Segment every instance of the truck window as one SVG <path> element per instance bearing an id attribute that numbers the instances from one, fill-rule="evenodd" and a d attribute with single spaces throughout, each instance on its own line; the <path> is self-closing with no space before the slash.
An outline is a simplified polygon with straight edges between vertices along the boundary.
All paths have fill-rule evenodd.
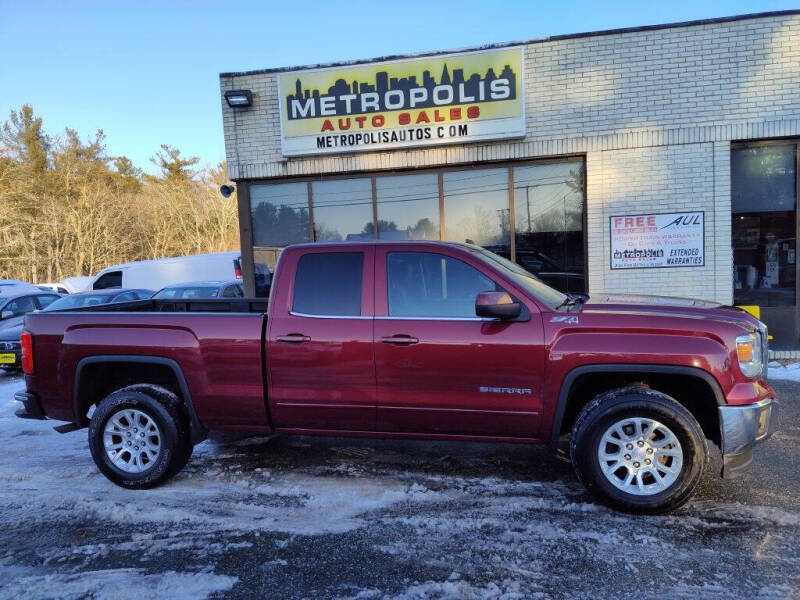
<path id="1" fill-rule="evenodd" d="M 306 254 L 299 259 L 295 275 L 292 312 L 306 315 L 329 316 L 359 316 L 361 312 L 362 280 L 364 257 L 363 252 L 326 252 Z"/>
<path id="2" fill-rule="evenodd" d="M 475 303 L 478 293 L 486 291 L 494 291 L 498 289 L 495 283 L 476 269 L 460 260 L 436 253 L 393 252 L 387 255 L 387 276 L 389 316 L 410 317 L 476 318 Z"/>
<path id="3" fill-rule="evenodd" d="M 93 285 L 93 289 L 97 290 L 121 288 L 122 286 L 122 271 L 113 271 L 103 274 Z"/>

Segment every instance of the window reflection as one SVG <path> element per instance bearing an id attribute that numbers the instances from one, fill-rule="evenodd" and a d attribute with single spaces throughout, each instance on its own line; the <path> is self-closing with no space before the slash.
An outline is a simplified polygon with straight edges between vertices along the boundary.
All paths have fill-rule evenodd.
<path id="1" fill-rule="evenodd" d="M 360 178 L 312 182 L 312 195 L 315 241 L 357 240 L 374 238 L 374 229 L 372 207 L 372 186 L 370 178 Z"/>
<path id="2" fill-rule="evenodd" d="M 377 177 L 376 182 L 379 239 L 393 240 L 420 239 L 431 240 L 439 240 L 439 207 L 438 174 L 420 174 L 385 177 Z"/>
<path id="3" fill-rule="evenodd" d="M 252 210 L 254 246 L 266 247 L 282 247 L 290 244 L 309 241 L 310 234 L 309 223 L 307 185 L 303 183 L 285 183 L 281 184 L 254 185 L 250 186 L 250 198 Z"/>
<path id="4" fill-rule="evenodd" d="M 766 323 L 774 337 L 772 347 L 779 349 L 795 348 L 797 344 L 795 318 L 796 292 L 796 146 L 789 144 L 733 149 L 731 154 L 732 202 L 732 241 L 734 262 L 733 281 L 735 304 L 760 306 L 761 321 Z"/>
<path id="5" fill-rule="evenodd" d="M 585 293 L 583 219 L 584 177 L 582 161 L 519 166 L 514 168 L 515 236 L 516 262 L 550 285 L 564 292 Z"/>
<path id="6" fill-rule="evenodd" d="M 468 241 L 497 252 L 498 250 L 508 252 L 510 240 L 509 231 L 510 214 L 508 188 L 508 168 L 478 169 L 443 173 L 445 217 L 445 236 L 447 240 L 463 242 Z"/>

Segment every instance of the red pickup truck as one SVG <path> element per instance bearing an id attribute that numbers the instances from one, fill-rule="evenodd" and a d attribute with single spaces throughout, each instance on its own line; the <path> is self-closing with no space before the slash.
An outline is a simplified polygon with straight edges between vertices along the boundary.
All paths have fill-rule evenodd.
<path id="1" fill-rule="evenodd" d="M 549 444 L 554 451 L 570 435 L 569 450 L 576 474 L 595 497 L 621 510 L 662 513 L 684 504 L 692 494 L 707 462 L 707 439 L 722 449 L 724 476 L 733 476 L 751 465 L 753 446 L 773 433 L 778 403 L 765 378 L 768 336 L 764 325 L 742 310 L 697 300 L 628 296 L 591 298 L 563 295 L 501 257 L 473 245 L 432 242 L 355 242 L 290 246 L 281 253 L 268 304 L 254 299 L 183 301 L 155 300 L 27 315 L 21 342 L 27 391 L 19 393 L 20 417 L 69 421 L 56 429 L 63 432 L 88 426 L 90 450 L 99 469 L 113 482 L 129 488 L 154 487 L 179 471 L 208 430 L 538 443 Z"/>

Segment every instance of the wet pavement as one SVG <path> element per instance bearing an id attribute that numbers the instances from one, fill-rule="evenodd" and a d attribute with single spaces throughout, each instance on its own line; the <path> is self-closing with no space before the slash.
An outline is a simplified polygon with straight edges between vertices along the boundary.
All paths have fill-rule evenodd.
<path id="1" fill-rule="evenodd" d="M 12 393 L 22 385 L 20 377 L 0 377 L 0 599 L 9 598 L 297 598 L 672 598 L 800 598 L 800 383 L 772 382 L 783 401 L 780 432 L 756 450 L 756 465 L 745 478 L 726 482 L 718 478 L 719 457 L 712 446 L 712 463 L 691 503 L 669 516 L 647 517 L 619 514 L 593 502 L 577 482 L 568 463 L 549 455 L 544 448 L 517 445 L 318 438 L 238 438 L 219 435 L 199 446 L 185 471 L 159 489 L 133 492 L 117 488 L 98 473 L 89 455 L 85 430 L 63 436 L 53 432 L 53 423 L 14 419 Z"/>

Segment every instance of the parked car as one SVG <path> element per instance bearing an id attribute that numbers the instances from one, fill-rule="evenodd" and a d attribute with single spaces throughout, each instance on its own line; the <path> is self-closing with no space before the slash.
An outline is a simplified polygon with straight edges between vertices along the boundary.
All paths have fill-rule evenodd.
<path id="1" fill-rule="evenodd" d="M 128 289 L 120 290 L 116 289 L 95 291 L 72 294 L 61 298 L 49 305 L 45 310 L 50 311 L 97 306 L 114 303 L 129 302 L 139 300 L 149 299 L 153 294 L 153 290 L 141 289 Z"/>
<path id="2" fill-rule="evenodd" d="M 93 280 L 90 289 L 96 290 L 105 289 L 131 289 L 138 288 L 159 289 L 173 284 L 204 279 L 224 280 L 235 279 L 234 260 L 239 258 L 240 252 L 226 252 L 140 261 L 111 266 L 99 272 Z"/>
<path id="3" fill-rule="evenodd" d="M 35 285 L 22 281 L 16 280 L 0 279 L 0 298 L 19 292 L 33 292 L 39 290 Z"/>
<path id="4" fill-rule="evenodd" d="M 587 299 L 559 293 L 509 261 L 476 246 L 438 242 L 336 243 L 289 246 L 281 253 L 266 316 L 263 301 L 243 299 L 148 300 L 119 312 L 110 304 L 91 312 L 43 312 L 27 314 L 22 341 L 27 390 L 14 396 L 24 404 L 17 416 L 68 421 L 61 432 L 89 426 L 89 449 L 102 474 L 125 488 L 150 488 L 178 473 L 208 430 L 389 437 L 543 443 L 555 451 L 564 435 L 570 435 L 569 451 L 576 474 L 592 495 L 618 509 L 654 514 L 679 507 L 691 497 L 708 463 L 707 439 L 721 448 L 723 477 L 739 475 L 753 463 L 752 446 L 768 438 L 776 427 L 777 396 L 766 380 L 767 334 L 765 326 L 745 311 L 700 300 L 635 296 Z"/>
<path id="5" fill-rule="evenodd" d="M 47 291 L 52 291 L 62 295 L 66 295 L 70 293 L 68 289 L 64 286 L 60 284 L 56 283 L 45 283 L 43 284 L 37 284 L 36 287 L 42 290 Z"/>
<path id="6" fill-rule="evenodd" d="M 68 293 L 72 294 L 92 290 L 91 285 L 93 278 L 89 276 L 74 276 L 63 279 L 57 284 L 66 288 Z"/>
<path id="7" fill-rule="evenodd" d="M 257 262 L 254 265 L 254 278 L 255 296 L 258 297 L 268 298 L 270 290 L 272 276 L 268 264 Z M 236 278 L 241 280 L 243 275 L 241 264 L 241 256 L 234 260 L 235 274 Z"/>
<path id="8" fill-rule="evenodd" d="M 62 297 L 57 294 L 44 292 L 34 286 L 30 286 L 30 290 L 0 295 L 0 368 L 9 369 L 18 369 L 20 365 L 20 338 L 24 315 L 30 312 L 43 309 Z"/>
<path id="9" fill-rule="evenodd" d="M 238 280 L 230 281 L 207 281 L 189 282 L 170 286 L 163 288 L 154 294 L 152 298 L 159 299 L 181 299 L 204 298 L 239 298 L 244 297 L 244 294 L 242 282 Z"/>

